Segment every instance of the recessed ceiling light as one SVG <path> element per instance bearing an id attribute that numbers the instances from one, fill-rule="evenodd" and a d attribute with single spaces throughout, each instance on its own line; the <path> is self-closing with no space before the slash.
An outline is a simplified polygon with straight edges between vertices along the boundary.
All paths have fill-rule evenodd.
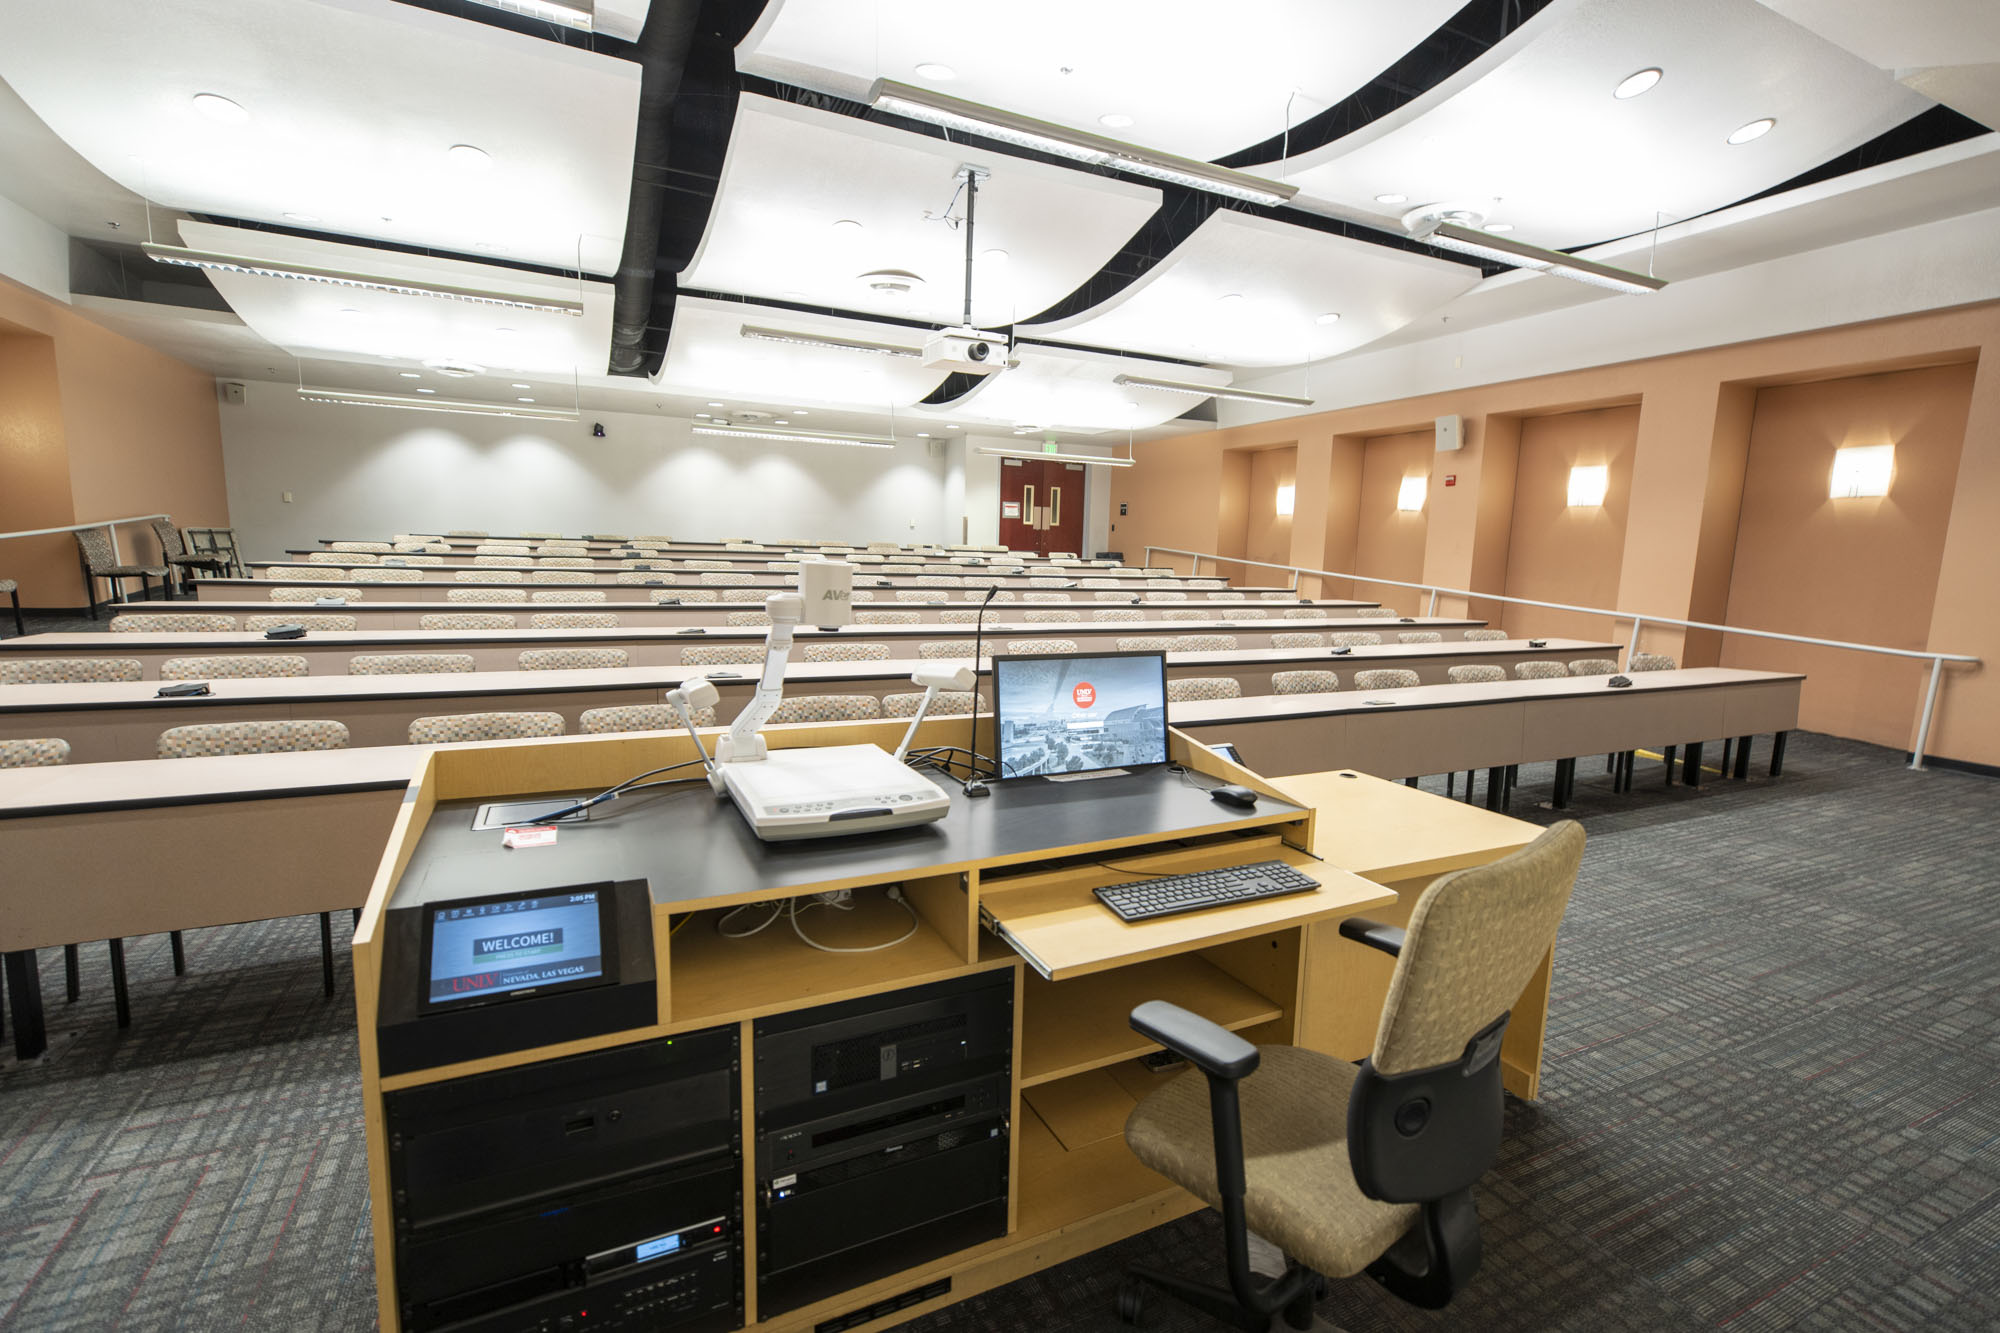
<path id="1" fill-rule="evenodd" d="M 700 412 L 695 414 L 696 419 L 710 419 L 710 413 L 706 412 Z"/>
<path id="2" fill-rule="evenodd" d="M 809 415 L 809 411 L 804 409 L 794 409 L 794 416 L 802 416 Z"/>
<path id="3" fill-rule="evenodd" d="M 323 220 L 319 216 L 293 212 L 286 212 L 282 214 L 285 219 L 302 223 L 319 223 Z"/>
<path id="4" fill-rule="evenodd" d="M 511 327 L 499 327 L 494 330 L 495 334 L 506 335 L 511 335 L 517 331 Z"/>
<path id="5" fill-rule="evenodd" d="M 845 232 L 857 232 L 863 229 L 863 224 L 857 220 L 844 218 L 835 221 L 832 225 L 836 231 Z"/>
<path id="6" fill-rule="evenodd" d="M 362 313 L 359 309 L 349 307 L 347 308 L 341 308 L 336 312 L 343 316 L 355 316 Z"/>
<path id="7" fill-rule="evenodd" d="M 1135 122 L 1130 115 L 1119 113 L 1110 113 L 1099 117 L 1099 123 L 1104 126 L 1116 129 L 1128 128 Z"/>
<path id="8" fill-rule="evenodd" d="M 1649 67 L 1633 73 L 1620 82 L 1614 90 L 1614 97 L 1621 100 L 1637 97 L 1653 88 L 1663 76 L 1663 71 L 1656 67 Z"/>
<path id="9" fill-rule="evenodd" d="M 1003 249 L 994 248 L 982 251 L 979 256 L 981 260 L 990 263 L 1005 263 L 1009 257 L 1009 252 Z"/>
<path id="10" fill-rule="evenodd" d="M 1217 298 L 1217 304 L 1230 304 L 1243 301 L 1245 297 L 1240 293 L 1229 293 Z"/>
<path id="11" fill-rule="evenodd" d="M 433 394 L 437 391 L 433 388 L 421 387 L 417 389 L 417 393 L 428 394 Z"/>
<path id="12" fill-rule="evenodd" d="M 520 403 L 532 403 L 536 400 L 531 397 L 518 397 L 516 401 Z"/>
<path id="13" fill-rule="evenodd" d="M 947 81 L 956 78 L 956 69 L 941 63 L 928 62 L 915 65 L 915 73 L 925 79 L 935 81 Z"/>
<path id="14" fill-rule="evenodd" d="M 1495 222 L 1484 225 L 1483 230 L 1489 233 L 1504 234 L 1513 230 L 1513 223 Z"/>
<path id="15" fill-rule="evenodd" d="M 421 378 L 420 372 L 400 372 L 401 377 L 414 379 Z"/>
<path id="16" fill-rule="evenodd" d="M 958 425 L 954 424 L 947 424 L 946 429 L 951 430 L 957 430 L 962 428 Z"/>
<path id="17" fill-rule="evenodd" d="M 1726 142 L 1731 145 L 1739 145 L 1751 142 L 1764 136 L 1776 125 L 1775 118 L 1762 118 L 1745 124 L 1727 136 Z"/>
<path id="18" fill-rule="evenodd" d="M 1398 205 L 1407 203 L 1409 196 L 1399 193 L 1385 193 L 1375 196 L 1375 201 L 1387 205 Z"/>
<path id="19" fill-rule="evenodd" d="M 1315 323 L 1319 325 L 1328 325 L 1336 323 L 1340 320 L 1341 316 L 1340 312 L 1325 312 L 1316 317 Z"/>
<path id="20" fill-rule="evenodd" d="M 788 419 L 775 419 L 773 422 L 774 425 L 782 426 L 790 424 Z"/>
<path id="21" fill-rule="evenodd" d="M 710 408 L 720 408 L 724 406 L 724 404 L 720 402 L 709 402 L 705 405 Z"/>
<path id="22" fill-rule="evenodd" d="M 249 114 L 245 108 L 229 98 L 214 93 L 200 93 L 193 96 L 192 101 L 196 109 L 208 119 L 225 124 L 238 124 L 247 120 Z"/>
<path id="23" fill-rule="evenodd" d="M 515 383 L 510 386 L 516 389 L 527 389 L 531 387 L 530 384 L 524 383 Z"/>
<path id="24" fill-rule="evenodd" d="M 448 158 L 457 165 L 469 168 L 482 169 L 491 166 L 491 156 L 484 150 L 472 144 L 453 144 L 447 151 Z"/>

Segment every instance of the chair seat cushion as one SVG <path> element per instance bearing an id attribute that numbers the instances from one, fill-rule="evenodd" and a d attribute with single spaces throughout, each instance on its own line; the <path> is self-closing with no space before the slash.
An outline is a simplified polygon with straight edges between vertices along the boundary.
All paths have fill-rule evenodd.
<path id="1" fill-rule="evenodd" d="M 1346 1139 L 1346 1108 L 1357 1067 L 1330 1056 L 1296 1046 L 1263 1046 L 1259 1068 L 1240 1083 L 1247 1188 L 1245 1207 L 1249 1229 L 1278 1245 L 1288 1256 L 1329 1277 L 1353 1276 L 1383 1254 L 1419 1218 L 1417 1205 L 1383 1203 L 1364 1196 L 1352 1175 Z M 1196 1194 L 1212 1207 L 1219 1207 L 1207 1078 L 1191 1069 L 1143 1100 L 1130 1115 L 1124 1129 L 1128 1145 L 1141 1162 Z"/>
<path id="2" fill-rule="evenodd" d="M 161 566 L 119 564 L 96 568 L 91 571 L 94 575 L 102 577 L 117 576 L 143 576 L 164 577 L 167 570 Z"/>

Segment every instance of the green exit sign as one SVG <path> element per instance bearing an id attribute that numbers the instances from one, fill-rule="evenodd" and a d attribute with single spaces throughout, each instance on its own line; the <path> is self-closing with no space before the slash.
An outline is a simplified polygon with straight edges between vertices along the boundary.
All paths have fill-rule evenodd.
<path id="1" fill-rule="evenodd" d="M 1053 441 L 1045 441 L 1043 449 L 1045 454 L 1054 454 L 1059 452 L 1059 446 L 1057 442 Z"/>

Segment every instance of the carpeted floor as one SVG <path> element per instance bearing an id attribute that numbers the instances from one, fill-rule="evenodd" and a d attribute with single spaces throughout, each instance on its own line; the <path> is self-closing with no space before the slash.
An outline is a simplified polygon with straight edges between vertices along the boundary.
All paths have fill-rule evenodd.
<path id="1" fill-rule="evenodd" d="M 1614 797 L 1602 772 L 1583 772 L 1573 812 L 1592 834 L 1583 875 L 1560 937 L 1542 1102 L 1510 1105 L 1502 1160 L 1480 1188 L 1486 1263 L 1471 1289 L 1447 1312 L 1405 1309 L 1363 1282 L 1338 1284 L 1322 1313 L 1346 1330 L 1990 1329 L 2000 1325 L 2000 923 L 1986 898 L 2000 865 L 1992 830 L 2000 785 L 1949 771 L 1911 774 L 1881 748 L 1794 735 L 1784 778 L 1661 790 L 1658 767 L 1642 763 L 1634 793 Z M 316 924 L 310 918 L 191 933 L 188 976 L 172 977 L 164 936 L 131 942 L 135 1026 L 114 1029 L 104 948 L 86 948 L 82 1000 L 62 1004 L 60 952 L 42 955 L 53 1039 L 49 1055 L 26 1067 L 0 1066 L 0 1329 L 360 1329 L 373 1325 L 373 1279 L 348 972 L 335 1002 L 320 997 Z M 1191 1271 L 1217 1268 L 1214 1222 L 1200 1214 L 914 1322 L 917 1330 L 1108 1330 L 1120 1265 L 1137 1257 Z M 1552 770 L 1526 768 L 1515 810 L 1540 820 Z M 1177 1332 L 1215 1326 L 1156 1299 L 1145 1326 Z"/>

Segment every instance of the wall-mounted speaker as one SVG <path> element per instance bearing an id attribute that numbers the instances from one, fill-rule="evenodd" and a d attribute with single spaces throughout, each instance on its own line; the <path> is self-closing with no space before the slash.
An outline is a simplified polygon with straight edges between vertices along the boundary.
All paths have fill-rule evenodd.
<path id="1" fill-rule="evenodd" d="M 1436 417 L 1435 422 L 1435 449 L 1440 453 L 1460 450 L 1463 443 L 1463 425 L 1461 416 L 1455 414 Z"/>
<path id="2" fill-rule="evenodd" d="M 934 438 L 927 442 L 929 456 L 933 458 L 941 458 L 945 456 L 946 448 L 946 441 Z"/>

